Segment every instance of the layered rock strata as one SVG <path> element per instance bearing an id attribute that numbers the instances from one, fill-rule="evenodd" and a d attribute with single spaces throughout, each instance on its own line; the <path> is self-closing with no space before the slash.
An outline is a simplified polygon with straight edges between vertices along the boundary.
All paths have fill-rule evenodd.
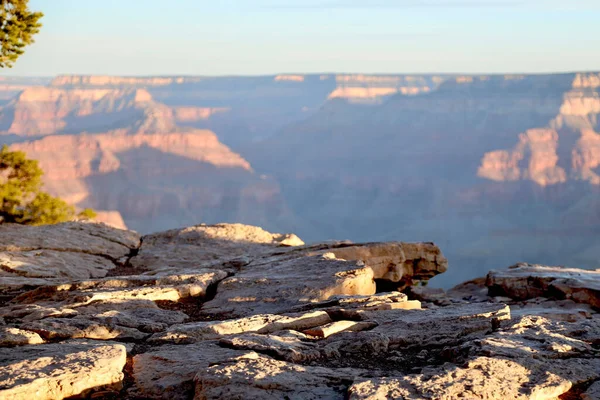
<path id="1" fill-rule="evenodd" d="M 279 398 L 318 399 L 452 399 L 460 397 L 476 399 L 554 399 L 564 396 L 594 398 L 600 378 L 599 272 L 522 264 L 445 292 L 420 285 L 449 267 L 435 244 L 398 242 L 357 244 L 340 242 L 306 245 L 295 235 L 273 234 L 257 227 L 235 224 L 201 225 L 144 236 L 99 224 L 71 223 L 44 227 L 0 226 L 2 249 L 0 284 L 0 397 L 8 399 L 113 398 L 144 399 L 272 399 Z"/>

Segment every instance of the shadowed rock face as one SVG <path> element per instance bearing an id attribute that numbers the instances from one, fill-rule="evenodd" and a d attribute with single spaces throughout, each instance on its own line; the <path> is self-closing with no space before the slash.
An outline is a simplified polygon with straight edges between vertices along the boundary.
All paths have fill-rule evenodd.
<path id="1" fill-rule="evenodd" d="M 12 148 L 24 151 L 32 158 L 39 160 L 41 168 L 45 171 L 45 188 L 51 193 L 81 207 L 90 207 L 100 210 L 116 210 L 123 218 L 107 212 L 100 214 L 100 219 L 118 225 L 122 221 L 129 227 L 145 232 L 157 225 L 167 228 L 185 225 L 189 220 L 215 222 L 236 219 L 262 221 L 290 218 L 282 201 L 278 185 L 271 180 L 262 179 L 253 172 L 248 162 L 222 144 L 212 132 L 204 130 L 155 134 L 136 133 L 130 134 L 118 132 L 88 135 L 66 135 L 50 136 L 32 142 L 15 144 Z"/>
<path id="2" fill-rule="evenodd" d="M 0 225 L 3 247 L 0 287 L 0 399 L 112 398 L 143 399 L 301 398 L 362 399 L 398 398 L 551 399 L 583 393 L 594 398 L 600 378 L 600 332 L 598 274 L 587 271 L 525 264 L 490 273 L 488 279 L 469 282 L 447 293 L 409 285 L 447 271 L 448 265 L 439 248 L 431 243 L 366 243 L 332 242 L 307 246 L 294 234 L 274 234 L 257 227 L 238 224 L 201 225 L 143 236 L 95 223 L 73 223 L 42 227 Z M 103 258 L 107 264 L 95 263 L 89 257 Z M 381 292 L 394 285 L 399 291 Z M 39 252 L 38 261 L 29 253 Z M 421 300 L 409 300 L 417 294 Z"/>

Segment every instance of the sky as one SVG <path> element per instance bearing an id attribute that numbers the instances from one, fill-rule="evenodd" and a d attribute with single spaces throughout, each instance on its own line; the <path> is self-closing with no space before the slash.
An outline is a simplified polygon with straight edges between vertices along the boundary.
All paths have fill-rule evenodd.
<path id="1" fill-rule="evenodd" d="M 2 75 L 31 76 L 52 76 L 62 74 L 152 75 L 266 75 L 280 73 L 319 73 L 332 72 L 393 73 L 532 73 L 600 70 L 600 0 L 261 0 L 30 0 L 30 8 L 44 12 L 43 27 L 36 40 L 11 70 L 2 71 Z"/>

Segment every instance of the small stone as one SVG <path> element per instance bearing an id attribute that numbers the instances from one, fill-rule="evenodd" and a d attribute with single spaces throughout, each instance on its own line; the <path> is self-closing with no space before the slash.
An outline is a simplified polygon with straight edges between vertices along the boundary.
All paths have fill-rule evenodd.
<path id="1" fill-rule="evenodd" d="M 27 345 L 44 343 L 44 341 L 37 333 L 12 327 L 4 326 L 0 326 L 0 347 L 7 347 Z"/>
<path id="2" fill-rule="evenodd" d="M 337 321 L 326 325 L 313 328 L 309 329 L 303 331 L 305 334 L 318 337 L 325 338 L 340 332 L 355 332 L 370 329 L 378 325 L 377 323 L 369 321 L 358 322 L 352 321 Z"/>

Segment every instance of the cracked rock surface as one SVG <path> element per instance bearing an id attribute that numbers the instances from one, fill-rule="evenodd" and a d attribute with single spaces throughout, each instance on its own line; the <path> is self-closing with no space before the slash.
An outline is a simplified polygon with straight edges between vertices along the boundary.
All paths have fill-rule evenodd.
<path id="1" fill-rule="evenodd" d="M 260 228 L 236 224 L 201 225 L 144 236 L 94 223 L 72 223 L 41 227 L 0 225 L 0 399 L 120 398 L 129 399 L 533 399 L 598 399 L 600 376 L 599 272 L 521 264 L 502 271 L 491 271 L 487 278 L 471 281 L 446 292 L 418 284 L 448 270 L 447 261 L 435 244 L 394 242 L 358 244 L 340 242 L 306 245 L 294 234 L 272 234 Z"/>

